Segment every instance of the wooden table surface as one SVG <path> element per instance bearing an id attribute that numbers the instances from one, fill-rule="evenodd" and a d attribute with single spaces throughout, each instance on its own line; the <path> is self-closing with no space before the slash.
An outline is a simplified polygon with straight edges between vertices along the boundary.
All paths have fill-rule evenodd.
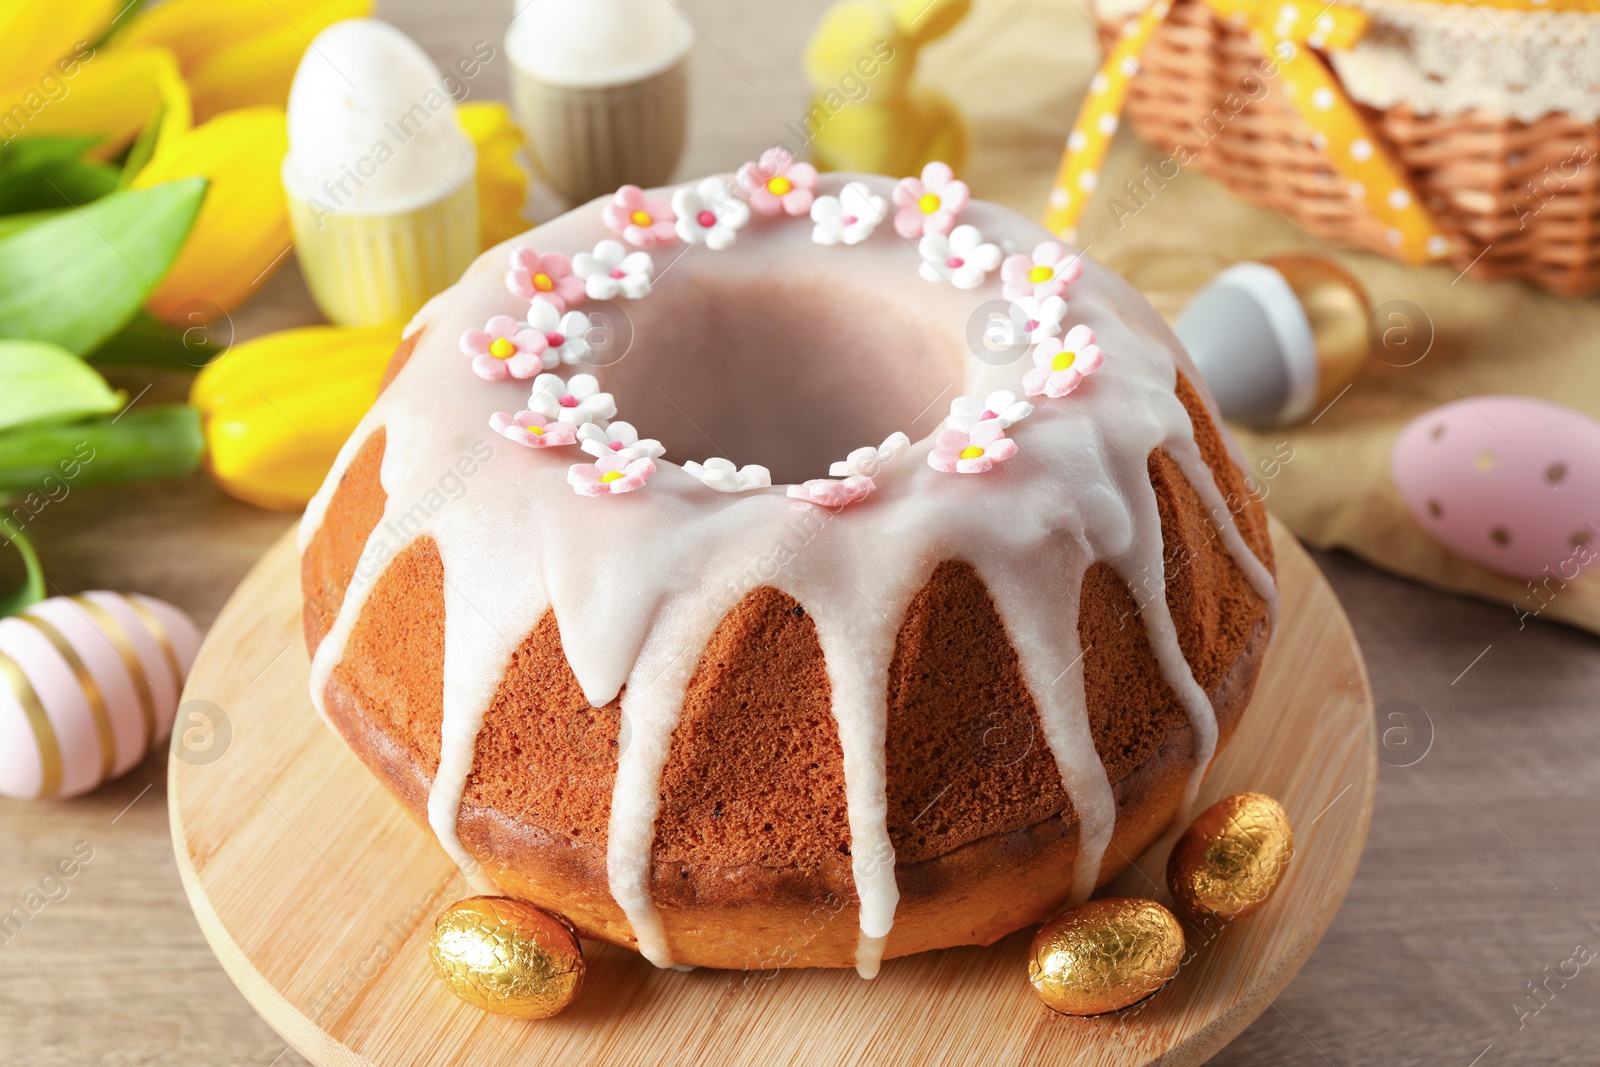
<path id="1" fill-rule="evenodd" d="M 1376 811 L 1364 863 L 1341 913 L 1305 969 L 1257 1023 L 1212 1062 L 1228 1065 L 1336 1064 L 1471 1065 L 1595 1063 L 1600 998 L 1600 645 L 1593 636 L 1533 620 L 1523 629 L 1511 610 L 1438 594 L 1383 575 L 1344 555 L 1320 555 L 1367 654 L 1384 745 Z M 0 1062 L 9 1064 L 286 1065 L 301 1063 L 231 986 L 203 940 L 186 903 L 170 851 L 162 754 L 90 797 L 47 805 L 0 802 L 0 912 L 18 903 L 75 849 L 93 855 L 20 933 L 0 944 Z M 41 514 L 31 529 L 58 592 L 103 588 L 143 591 L 169 599 L 208 624 L 250 564 L 292 520 L 229 500 L 200 475 L 178 483 L 73 493 Z M 690 142 L 681 173 L 729 169 L 779 136 L 783 121 L 803 115 L 806 95 L 796 55 L 824 0 L 753 4 L 727 0 L 682 0 L 697 29 Z M 379 10 L 446 64 L 484 40 L 499 47 L 509 0 L 386 0 Z M 292 263 L 232 319 L 239 338 L 318 320 Z M 1094 45 L 1074 0 L 1067 0 L 1061 70 L 1000 70 L 1003 77 L 1036 77 L 1082 91 Z M 978 196 L 1016 195 L 1003 173 L 983 169 L 988 151 L 1020 152 L 1005 121 L 975 123 L 974 185 Z M 1013 0 L 981 1 L 964 36 L 933 46 L 930 58 L 983 51 L 983 27 L 1003 24 Z M 1072 94 L 1062 90 L 1058 138 L 1019 147 L 1047 173 L 1069 124 Z M 183 381 L 128 374 L 118 381 L 132 392 L 182 397 Z M 507 63 L 497 55 L 475 84 L 481 96 L 505 98 Z"/>

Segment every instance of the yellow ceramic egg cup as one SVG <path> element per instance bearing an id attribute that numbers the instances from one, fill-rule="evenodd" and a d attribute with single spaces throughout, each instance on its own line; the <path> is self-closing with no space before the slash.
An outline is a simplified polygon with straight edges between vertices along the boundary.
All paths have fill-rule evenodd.
<path id="1" fill-rule="evenodd" d="M 437 199 L 418 208 L 395 214 L 363 214 L 323 211 L 313 203 L 289 196 L 289 207 L 297 254 L 308 286 L 319 307 L 331 322 L 346 326 L 369 326 L 406 322 L 430 297 L 455 283 L 479 252 L 480 224 L 475 190 L 470 173 L 467 180 Z"/>

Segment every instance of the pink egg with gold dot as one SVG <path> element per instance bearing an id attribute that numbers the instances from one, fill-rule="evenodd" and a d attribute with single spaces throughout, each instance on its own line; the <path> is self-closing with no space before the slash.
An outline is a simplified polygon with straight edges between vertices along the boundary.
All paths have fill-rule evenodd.
<path id="1" fill-rule="evenodd" d="M 1543 400 L 1512 396 L 1490 396 L 1465 399 L 1438 407 L 1407 425 L 1394 444 L 1391 467 L 1399 493 L 1416 520 L 1438 541 L 1470 561 L 1507 576 L 1530 580 L 1554 576 L 1567 581 L 1600 558 L 1600 424 L 1575 410 Z"/>

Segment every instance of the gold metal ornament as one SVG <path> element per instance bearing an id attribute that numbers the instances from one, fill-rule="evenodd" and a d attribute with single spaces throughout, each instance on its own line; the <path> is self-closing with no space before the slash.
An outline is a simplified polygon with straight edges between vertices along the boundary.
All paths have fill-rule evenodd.
<path id="1" fill-rule="evenodd" d="M 453 994 L 484 1011 L 526 1019 L 547 1019 L 565 1009 L 578 996 L 586 969 L 578 939 L 562 922 L 529 903 L 511 898 L 478 896 L 461 900 L 447 908 L 436 922 L 429 951 L 436 973 Z"/>
<path id="2" fill-rule="evenodd" d="M 1123 1009 L 1155 993 L 1176 975 L 1184 953 L 1184 936 L 1177 918 L 1155 901 L 1129 898 L 1105 898 L 1089 902 L 1044 924 L 1034 938 L 1029 961 L 1029 978 L 1042 1002 L 1059 1013 L 1082 1016 L 1096 1015 Z"/>
<path id="3" fill-rule="evenodd" d="M 1318 379 L 1317 397 L 1312 410 L 1321 410 L 1362 374 L 1370 355 L 1367 332 L 1371 313 L 1370 301 L 1363 287 L 1324 257 L 1310 254 L 1287 254 L 1260 260 L 1282 275 L 1297 298 L 1310 326 L 1316 352 Z"/>
<path id="4" fill-rule="evenodd" d="M 1271 797 L 1257 793 L 1242 793 L 1225 798 L 1201 813 L 1177 842 L 1170 855 L 1167 872 L 1168 883 L 1179 911 L 1196 920 L 1213 917 L 1226 921 L 1245 917 L 1263 906 L 1275 890 L 1294 852 L 1292 829 L 1284 809 Z"/>

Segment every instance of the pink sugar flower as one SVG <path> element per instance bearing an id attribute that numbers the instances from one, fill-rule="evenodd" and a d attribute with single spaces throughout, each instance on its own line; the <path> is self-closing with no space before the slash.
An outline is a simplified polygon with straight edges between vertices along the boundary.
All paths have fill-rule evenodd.
<path id="1" fill-rule="evenodd" d="M 619 454 L 599 456 L 594 464 L 575 464 L 569 467 L 567 480 L 579 495 L 593 497 L 626 493 L 642 488 L 657 469 L 655 464 L 649 457 L 627 458 Z"/>
<path id="2" fill-rule="evenodd" d="M 489 421 L 491 428 L 516 443 L 532 448 L 541 448 L 576 444 L 577 440 L 577 426 L 549 420 L 537 412 L 523 410 L 513 415 L 503 412 L 494 412 Z"/>
<path id="3" fill-rule="evenodd" d="M 481 378 L 488 381 L 499 381 L 509 377 L 517 379 L 530 378 L 545 368 L 544 355 L 548 346 L 543 333 L 524 327 L 509 316 L 500 315 L 490 319 L 483 330 L 466 330 L 461 337 L 460 346 L 463 353 L 473 357 L 471 368 Z"/>
<path id="4" fill-rule="evenodd" d="M 676 217 L 669 198 L 663 197 L 647 197 L 637 185 L 623 185 L 601 211 L 604 224 L 612 231 L 621 235 L 628 243 L 638 247 L 648 247 L 671 244 L 677 240 L 675 225 Z"/>
<path id="5" fill-rule="evenodd" d="M 968 185 L 954 178 L 952 169 L 944 162 L 931 162 L 924 167 L 920 178 L 902 178 L 893 189 L 893 202 L 898 209 L 894 221 L 895 228 L 903 237 L 912 238 L 928 234 L 948 234 L 953 226 L 956 218 L 965 207 L 970 197 Z"/>
<path id="6" fill-rule="evenodd" d="M 1041 300 L 1053 296 L 1064 296 L 1068 285 L 1079 278 L 1083 271 L 1081 254 L 1069 252 L 1059 242 L 1047 241 L 1037 245 L 1031 255 L 1017 254 L 1007 257 L 1002 264 L 1001 271 L 1005 297 L 1014 300 L 1028 295 Z"/>
<path id="7" fill-rule="evenodd" d="M 511 252 L 511 268 L 506 277 L 507 288 L 517 297 L 531 301 L 537 297 L 549 302 L 562 312 L 585 296 L 585 286 L 583 280 L 573 275 L 570 258 L 560 253 L 541 254 L 530 248 L 514 248 Z"/>
<path id="8" fill-rule="evenodd" d="M 872 478 L 862 475 L 854 475 L 840 480 L 828 479 L 812 479 L 798 485 L 791 484 L 787 487 L 786 496 L 827 508 L 837 508 L 861 500 L 875 489 L 875 483 Z"/>
<path id="9" fill-rule="evenodd" d="M 1081 324 L 1073 327 L 1062 339 L 1049 338 L 1034 347 L 1032 354 L 1036 366 L 1024 375 L 1023 386 L 1028 396 L 1044 395 L 1051 398 L 1061 398 L 1073 392 L 1087 376 L 1097 370 L 1103 361 L 1102 351 L 1094 341 L 1093 330 Z"/>
<path id="10" fill-rule="evenodd" d="M 981 421 L 969 432 L 954 428 L 945 429 L 936 440 L 936 448 L 928 455 L 928 465 L 936 470 L 947 473 L 975 474 L 987 472 L 996 464 L 1016 454 L 1018 447 L 1014 441 L 1006 437 L 998 419 Z"/>
<path id="11" fill-rule="evenodd" d="M 768 216 L 785 215 L 800 216 L 808 213 L 814 200 L 818 174 L 816 168 L 808 163 L 796 163 L 786 148 L 774 147 L 763 153 L 759 161 L 746 163 L 739 170 L 737 176 L 741 188 L 746 192 L 750 206 L 757 213 Z"/>

